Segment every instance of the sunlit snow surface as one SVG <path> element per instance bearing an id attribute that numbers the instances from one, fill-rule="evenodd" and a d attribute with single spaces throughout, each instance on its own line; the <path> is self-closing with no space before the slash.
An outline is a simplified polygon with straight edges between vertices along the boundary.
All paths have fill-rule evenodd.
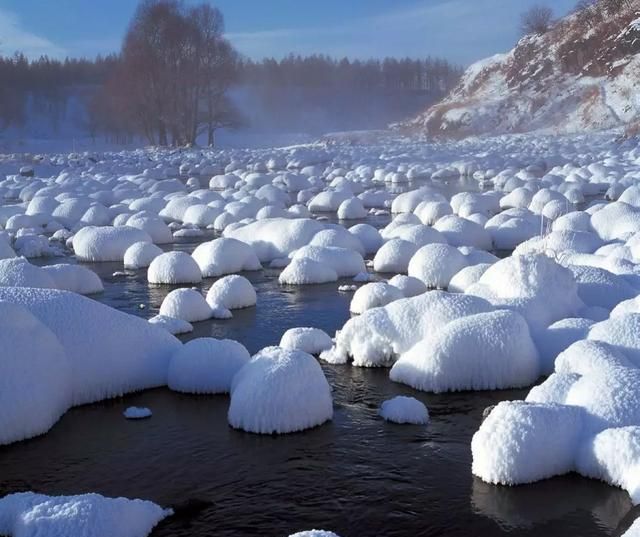
<path id="1" fill-rule="evenodd" d="M 640 288 L 640 150 L 636 140 L 619 140 L 614 132 L 572 137 L 518 136 L 420 144 L 403 141 L 366 146 L 327 143 L 268 150 L 148 150 L 103 154 L 4 156 L 0 161 L 0 196 L 0 305 L 8 311 L 0 334 L 8 358 L 2 364 L 1 444 L 45 434 L 70 407 L 167 384 L 175 391 L 191 394 L 231 393 L 228 420 L 234 428 L 260 434 L 291 433 L 328 424 L 334 414 L 331 382 L 313 354 L 326 364 L 346 364 L 343 368 L 384 367 L 392 380 L 428 393 L 534 387 L 524 402 L 503 402 L 488 412 L 472 442 L 473 473 L 488 483 L 521 484 L 575 471 L 625 489 L 634 503 L 640 502 L 640 398 L 640 307 L 636 301 Z M 281 314 L 260 309 L 263 301 L 298 293 L 318 293 L 317 314 L 288 319 L 278 332 L 241 330 L 242 319 Z M 421 407 L 396 406 L 395 421 L 426 422 Z M 322 313 L 322 295 L 338 296 L 338 288 L 356 291 L 342 294 L 340 315 Z M 169 335 L 193 331 L 193 337 L 210 337 L 187 345 Z M 18 170 L 29 164 L 36 177 L 22 177 Z M 237 338 L 239 344 L 210 338 Z"/>

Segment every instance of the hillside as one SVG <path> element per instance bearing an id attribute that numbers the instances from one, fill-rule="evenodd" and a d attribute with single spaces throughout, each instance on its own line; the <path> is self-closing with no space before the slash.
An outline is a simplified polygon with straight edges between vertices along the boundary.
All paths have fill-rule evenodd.
<path id="1" fill-rule="evenodd" d="M 591 7 L 574 13 L 556 22 L 546 34 L 524 36 L 510 52 L 479 61 L 468 68 L 457 87 L 442 101 L 400 127 L 433 135 L 460 137 L 471 135 L 539 131 L 554 133 L 568 133 L 635 125 L 640 119 L 640 0 L 619 1 L 616 11 L 603 7 L 606 3 L 602 0 Z"/>

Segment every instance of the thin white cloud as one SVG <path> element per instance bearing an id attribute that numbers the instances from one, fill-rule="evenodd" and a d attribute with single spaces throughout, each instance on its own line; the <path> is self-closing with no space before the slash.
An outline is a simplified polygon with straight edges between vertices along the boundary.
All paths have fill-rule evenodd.
<path id="1" fill-rule="evenodd" d="M 0 54 L 9 55 L 15 52 L 21 52 L 30 58 L 37 58 L 43 55 L 47 55 L 51 57 L 66 57 L 67 51 L 62 47 L 57 45 L 45 38 L 37 35 L 25 29 L 23 22 L 14 13 L 0 8 Z"/>

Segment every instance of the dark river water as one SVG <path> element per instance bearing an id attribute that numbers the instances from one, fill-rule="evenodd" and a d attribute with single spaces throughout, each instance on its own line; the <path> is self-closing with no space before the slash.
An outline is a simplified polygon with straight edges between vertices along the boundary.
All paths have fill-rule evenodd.
<path id="1" fill-rule="evenodd" d="M 190 396 L 157 389 L 70 410 L 51 431 L 42 437 L 0 448 L 0 495 L 27 489 L 54 495 L 98 492 L 105 495 L 147 499 L 177 510 L 154 530 L 153 537 L 184 536 L 284 536 L 303 529 L 322 528 L 334 531 L 343 537 L 430 536 L 464 537 L 483 536 L 587 537 L 621 535 L 640 512 L 634 510 L 626 492 L 573 474 L 522 487 L 489 486 L 471 475 L 470 441 L 481 422 L 483 409 L 502 400 L 524 398 L 527 390 L 431 395 L 389 381 L 388 370 L 321 365 L 334 391 L 334 421 L 306 432 L 280 436 L 255 435 L 231 429 L 227 423 L 228 396 Z M 257 289 L 258 306 L 234 312 L 234 319 L 200 322 L 183 340 L 205 336 L 234 338 L 253 352 L 278 343 L 284 330 L 298 326 L 316 326 L 332 334 L 349 318 L 348 307 L 352 295 L 338 292 L 336 284 L 283 288 L 277 282 L 278 270 L 245 273 Z M 120 263 L 87 264 L 103 278 L 106 292 L 93 297 L 118 309 L 148 318 L 156 313 L 163 298 L 173 287 L 148 287 L 145 270 L 125 276 L 112 276 L 123 268 Z M 388 424 L 376 415 L 382 401 L 398 394 L 413 395 L 428 405 L 432 420 L 427 427 Z M 122 410 L 133 405 L 152 408 L 153 418 L 140 421 L 124 420 Z M 173 247 L 191 252 L 195 244 L 186 242 Z M 206 280 L 200 288 L 207 289 L 213 280 Z"/>

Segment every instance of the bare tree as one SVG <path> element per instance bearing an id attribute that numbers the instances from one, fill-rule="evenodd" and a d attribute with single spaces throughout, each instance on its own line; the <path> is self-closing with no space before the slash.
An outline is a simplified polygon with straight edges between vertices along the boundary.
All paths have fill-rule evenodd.
<path id="1" fill-rule="evenodd" d="M 133 120 L 137 130 L 153 144 L 166 145 L 194 145 L 205 124 L 210 131 L 216 121 L 212 118 L 231 115 L 222 113 L 218 108 L 229 105 L 229 101 L 222 98 L 230 87 L 235 69 L 236 53 L 223 36 L 224 27 L 222 13 L 205 3 L 191 8 L 179 0 L 143 0 L 138 7 L 126 34 L 121 53 L 121 64 L 116 71 L 108 93 L 114 112 L 124 114 Z"/>
<path id="2" fill-rule="evenodd" d="M 553 19 L 553 12 L 551 8 L 543 6 L 534 6 L 521 15 L 521 28 L 523 35 L 536 34 L 541 35 L 549 31 L 552 25 Z"/>

